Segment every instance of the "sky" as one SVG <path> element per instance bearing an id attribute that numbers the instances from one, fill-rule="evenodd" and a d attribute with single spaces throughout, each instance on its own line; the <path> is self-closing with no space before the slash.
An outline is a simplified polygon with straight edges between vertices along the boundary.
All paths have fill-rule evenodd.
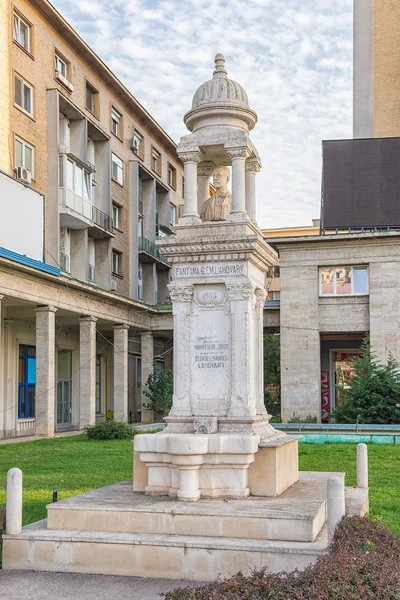
<path id="1" fill-rule="evenodd" d="M 216 53 L 224 53 L 229 77 L 242 85 L 248 94 L 250 107 L 257 112 L 259 121 L 250 135 L 261 157 L 262 169 L 257 176 L 257 219 L 261 227 L 268 228 L 309 225 L 312 218 L 319 218 L 321 189 L 321 140 L 352 137 L 352 0 L 52 0 L 54 5 L 81 36 L 176 142 L 187 133 L 182 117 L 190 108 L 193 95 L 201 84 L 212 77 Z"/>

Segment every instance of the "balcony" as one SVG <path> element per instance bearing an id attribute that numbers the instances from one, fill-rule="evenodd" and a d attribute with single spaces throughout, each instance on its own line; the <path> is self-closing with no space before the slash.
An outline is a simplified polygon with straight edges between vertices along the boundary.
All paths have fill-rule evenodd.
<path id="1" fill-rule="evenodd" d="M 155 243 L 143 237 L 139 237 L 139 245 L 138 249 L 140 254 L 142 254 L 141 258 L 142 262 L 150 262 L 157 261 L 163 264 L 168 267 L 171 267 L 167 259 L 158 249 Z"/>
<path id="2" fill-rule="evenodd" d="M 97 208 L 93 206 L 92 209 L 92 219 L 94 224 L 99 227 L 112 234 L 112 228 L 113 224 L 112 221 L 112 217 L 103 212 Z"/>

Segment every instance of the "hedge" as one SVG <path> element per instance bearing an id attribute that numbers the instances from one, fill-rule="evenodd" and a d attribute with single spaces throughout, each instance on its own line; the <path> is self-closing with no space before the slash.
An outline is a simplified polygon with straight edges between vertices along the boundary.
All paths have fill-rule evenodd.
<path id="1" fill-rule="evenodd" d="M 246 578 L 241 572 L 226 581 L 218 580 L 212 583 L 195 587 L 179 588 L 164 595 L 167 600 L 329 600 L 400 600 L 399 574 L 400 556 L 400 539 L 387 528 L 367 517 L 350 516 L 344 517 L 338 527 L 328 552 L 317 560 L 315 564 L 303 570 L 286 573 L 271 574 L 264 570 Z"/>

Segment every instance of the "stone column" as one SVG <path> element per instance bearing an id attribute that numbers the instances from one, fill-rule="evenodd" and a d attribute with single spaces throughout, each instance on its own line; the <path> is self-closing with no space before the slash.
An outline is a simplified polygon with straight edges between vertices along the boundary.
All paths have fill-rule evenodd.
<path id="1" fill-rule="evenodd" d="M 189 400 L 189 385 L 190 355 L 189 351 L 190 335 L 190 327 L 189 323 L 191 302 L 193 297 L 194 291 L 193 285 L 181 285 L 172 283 L 168 287 L 173 305 L 173 366 L 174 380 L 173 405 L 169 416 L 169 420 L 173 421 L 175 417 L 186 417 L 192 415 Z"/>
<path id="2" fill-rule="evenodd" d="M 3 416 L 4 434 L 10 437 L 16 435 L 16 424 L 18 412 L 18 391 L 15 381 L 16 377 L 14 374 L 15 370 L 13 367 L 14 359 L 16 352 L 13 336 L 13 328 L 14 320 L 5 317 L 4 322 L 4 341 L 3 339 L 4 357 L 3 386 L 4 392 L 4 411 Z"/>
<path id="3" fill-rule="evenodd" d="M 47 437 L 54 437 L 55 427 L 55 408 L 56 386 L 55 357 L 55 315 L 57 308 L 50 306 L 40 306 L 35 309 L 36 315 L 36 374 L 35 403 L 36 435 Z"/>
<path id="4" fill-rule="evenodd" d="M 226 283 L 231 306 L 232 323 L 231 327 L 232 361 L 232 387 L 231 404 L 228 416 L 235 419 L 247 419 L 256 417 L 256 408 L 255 395 L 256 391 L 254 367 L 253 345 L 254 339 L 253 305 L 254 289 L 251 282 L 234 284 Z"/>
<path id="5" fill-rule="evenodd" d="M 128 336 L 129 326 L 125 324 L 113 326 L 114 336 L 114 419 L 120 419 L 127 420 L 128 414 Z"/>
<path id="6" fill-rule="evenodd" d="M 142 423 L 152 423 L 154 418 L 152 411 L 143 406 L 148 404 L 150 400 L 143 392 L 146 388 L 146 383 L 149 376 L 153 372 L 154 354 L 154 341 L 152 331 L 145 331 L 141 333 L 141 357 L 142 379 L 142 395 L 141 418 Z"/>
<path id="7" fill-rule="evenodd" d="M 247 147 L 228 149 L 227 152 L 232 162 L 232 212 L 227 216 L 227 221 L 242 221 L 247 220 L 246 203 L 245 170 L 245 165 L 249 152 Z"/>
<path id="8" fill-rule="evenodd" d="M 96 394 L 96 324 L 97 318 L 89 316 L 82 316 L 79 321 L 80 333 L 80 348 L 79 405 L 79 428 L 82 429 L 89 425 L 95 424 L 96 412 L 95 396 Z"/>
<path id="9" fill-rule="evenodd" d="M 253 158 L 246 161 L 245 168 L 245 186 L 246 190 L 245 194 L 246 200 L 246 209 L 249 217 L 251 221 L 256 222 L 256 174 L 260 169 L 260 164 L 257 160 Z"/>
<path id="10" fill-rule="evenodd" d="M 198 193 L 198 213 L 201 214 L 202 203 L 210 197 L 210 178 L 215 168 L 215 163 L 208 161 L 199 164 L 197 171 Z"/>
<path id="11" fill-rule="evenodd" d="M 185 193 L 184 200 L 184 213 L 180 221 L 180 222 L 188 224 L 195 224 L 200 222 L 197 204 L 198 203 L 197 194 L 197 164 L 201 161 L 203 154 L 199 151 L 179 153 L 179 157 L 184 164 Z"/>

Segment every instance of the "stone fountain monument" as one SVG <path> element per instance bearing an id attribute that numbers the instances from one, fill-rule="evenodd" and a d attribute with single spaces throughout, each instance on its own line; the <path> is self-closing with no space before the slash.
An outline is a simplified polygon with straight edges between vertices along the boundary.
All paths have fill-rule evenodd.
<path id="1" fill-rule="evenodd" d="M 167 495 L 185 501 L 195 501 L 201 498 L 263 496 L 278 496 L 298 480 L 297 440 L 271 427 L 264 404 L 263 353 L 263 311 L 266 294 L 266 271 L 278 262 L 276 252 L 264 242 L 255 218 L 255 176 L 261 165 L 257 151 L 248 134 L 257 122 L 257 115 L 249 106 L 246 93 L 238 83 L 228 79 L 224 56 L 217 54 L 213 79 L 201 85 L 194 96 L 191 110 L 184 116 L 185 124 L 192 133 L 182 138 L 178 146 L 178 155 L 184 164 L 185 190 L 183 215 L 171 239 L 163 240 L 160 249 L 173 266 L 169 288 L 174 318 L 174 386 L 173 405 L 164 431 L 155 435 L 143 435 L 135 439 L 135 468 L 134 489 L 149 494 Z M 216 192 L 209 198 L 211 174 Z M 232 167 L 232 195 L 227 188 L 231 173 Z"/>
<path id="2" fill-rule="evenodd" d="M 184 117 L 190 134 L 182 138 L 177 149 L 185 170 L 184 210 L 175 235 L 159 244 L 172 265 L 170 288 L 174 323 L 174 397 L 166 428 L 160 433 L 137 435 L 134 440 L 134 481 L 122 482 L 48 505 L 46 520 L 10 531 L 3 538 L 3 569 L 27 569 L 151 577 L 205 581 L 265 567 L 273 572 L 304 568 L 327 550 L 327 483 L 334 474 L 336 490 L 341 490 L 335 500 L 337 523 L 344 511 L 344 473 L 298 473 L 298 440 L 271 427 L 263 400 L 263 310 L 266 293 L 266 270 L 277 262 L 276 252 L 264 241 L 255 216 L 255 177 L 262 164 L 249 135 L 258 120 L 241 85 L 228 78 L 223 55 L 218 54 L 213 78 L 202 85 L 194 95 L 192 108 Z M 368 505 L 368 489 L 346 488 L 346 502 L 349 512 L 364 514 Z M 213 175 L 215 194 L 210 196 L 210 176 Z"/>

